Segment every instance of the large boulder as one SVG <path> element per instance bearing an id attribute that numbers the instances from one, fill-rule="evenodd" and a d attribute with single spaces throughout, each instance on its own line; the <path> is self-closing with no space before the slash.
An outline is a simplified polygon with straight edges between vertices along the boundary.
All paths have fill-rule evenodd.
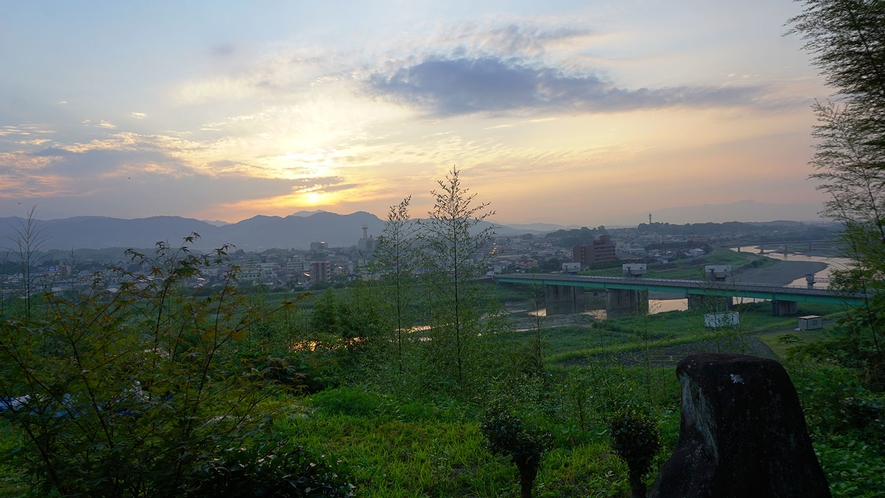
<path id="1" fill-rule="evenodd" d="M 680 433 L 677 448 L 661 470 L 648 497 L 660 498 L 709 497 L 807 497 L 831 497 L 828 484 L 813 450 L 795 388 L 783 367 L 773 360 L 735 354 L 700 354 L 688 356 L 677 365 L 677 375 L 682 387 L 682 407 Z"/>

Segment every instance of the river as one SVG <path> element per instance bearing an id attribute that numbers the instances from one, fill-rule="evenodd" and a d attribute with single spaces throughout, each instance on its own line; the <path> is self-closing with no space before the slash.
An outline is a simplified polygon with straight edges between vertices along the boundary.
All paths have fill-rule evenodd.
<path id="1" fill-rule="evenodd" d="M 770 258 L 782 261 L 795 261 L 823 263 L 827 265 L 825 268 L 815 273 L 815 281 L 821 283 L 815 287 L 827 287 L 829 276 L 833 268 L 838 269 L 845 268 L 850 261 L 848 258 L 819 256 L 809 256 L 801 254 L 768 251 L 763 254 Z M 760 248 L 757 246 L 747 246 L 737 249 L 731 249 L 740 252 L 749 252 L 753 254 L 759 254 Z M 804 275 L 795 279 L 788 285 L 806 287 L 806 278 Z"/>
<path id="2" fill-rule="evenodd" d="M 801 254 L 766 251 L 764 255 L 769 258 L 781 261 L 794 262 L 819 263 L 827 265 L 815 272 L 815 288 L 827 288 L 830 272 L 835 268 L 844 268 L 850 261 L 846 258 L 821 256 L 810 256 Z M 649 299 L 649 309 L 652 314 L 674 311 L 683 311 L 688 309 L 688 298 L 680 297 L 678 298 L 655 298 Z M 782 272 L 773 272 L 772 280 L 766 280 L 764 275 L 759 283 L 780 285 L 784 283 L 783 277 L 784 271 L 789 275 L 788 279 L 793 279 L 786 285 L 791 286 L 807 287 L 806 275 L 801 270 L 798 276 L 794 269 L 784 267 Z M 738 249 L 731 249 L 740 252 L 748 252 L 752 254 L 760 254 L 760 246 L 745 246 Z M 734 298 L 743 302 L 753 302 L 753 299 Z M 599 314 L 597 309 L 593 314 Z M 760 272 L 757 276 L 764 274 Z"/>
<path id="3" fill-rule="evenodd" d="M 757 283 L 806 287 L 807 285 L 805 268 L 815 268 L 815 288 L 823 288 L 827 286 L 831 270 L 835 268 L 844 268 L 850 261 L 846 258 L 821 256 L 810 256 L 792 253 L 785 254 L 781 252 L 765 252 L 764 256 L 780 261 L 791 262 L 818 263 L 814 265 L 779 265 L 769 266 L 760 271 L 749 270 L 744 276 L 748 277 L 752 272 L 752 282 Z M 688 309 L 688 300 L 684 297 L 668 297 L 664 295 L 652 296 L 649 300 L 649 313 L 654 314 L 672 311 L 683 311 Z M 582 313 L 601 319 L 606 318 L 606 309 L 594 309 Z M 759 246 L 744 246 L 738 249 L 731 250 L 759 255 Z M 542 316 L 547 316 L 547 309 L 541 309 L 536 313 Z M 749 298 L 734 298 L 743 302 L 751 302 L 756 301 Z M 537 314 L 533 311 L 530 315 Z M 736 279 L 741 280 L 740 275 Z M 821 268 L 820 264 L 826 265 Z"/>

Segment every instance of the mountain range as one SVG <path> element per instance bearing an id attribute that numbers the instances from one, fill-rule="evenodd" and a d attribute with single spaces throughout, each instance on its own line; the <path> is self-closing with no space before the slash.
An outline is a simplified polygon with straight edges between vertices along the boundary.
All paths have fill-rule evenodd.
<path id="1" fill-rule="evenodd" d="M 344 215 L 321 211 L 312 213 L 300 212 L 285 217 L 271 216 L 256 216 L 231 225 L 174 216 L 163 216 L 135 219 L 121 219 L 106 217 L 84 216 L 50 220 L 37 220 L 35 224 L 35 237 L 41 250 L 101 249 L 114 247 L 144 249 L 151 248 L 160 240 L 176 245 L 193 232 L 200 235 L 199 239 L 190 247 L 200 250 L 210 250 L 229 243 L 248 252 L 274 248 L 308 249 L 311 242 L 325 242 L 332 247 L 348 247 L 356 244 L 363 235 L 363 226 L 369 235 L 377 238 L 383 231 L 386 222 L 371 213 L 360 212 Z M 0 248 L 14 251 L 28 220 L 16 217 L 0 218 Z M 496 232 L 501 235 L 514 235 L 538 230 L 517 229 L 496 225 Z"/>

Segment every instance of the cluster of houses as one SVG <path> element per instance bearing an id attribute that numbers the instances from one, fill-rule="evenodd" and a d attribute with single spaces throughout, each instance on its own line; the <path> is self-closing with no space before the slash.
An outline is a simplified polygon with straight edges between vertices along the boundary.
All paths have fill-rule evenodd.
<path id="1" fill-rule="evenodd" d="M 481 259 L 486 261 L 488 274 L 514 273 L 530 271 L 564 271 L 572 273 L 597 265 L 626 263 L 667 262 L 671 260 L 700 257 L 714 245 L 729 243 L 735 235 L 726 233 L 715 236 L 700 236 L 692 234 L 670 234 L 641 225 L 633 228 L 595 229 L 579 244 L 567 245 L 561 232 L 523 234 L 493 237 L 482 249 Z M 231 254 L 231 263 L 238 268 L 238 282 L 265 285 L 271 288 L 303 289 L 327 285 L 344 284 L 349 281 L 370 277 L 369 266 L 378 241 L 363 228 L 362 237 L 349 247 L 331 247 L 320 241 L 311 243 L 308 249 L 271 249 L 258 252 L 237 251 Z M 64 289 L 76 286 L 82 277 L 102 272 L 108 285 L 117 285 L 115 273 L 109 267 L 121 267 L 136 272 L 140 269 L 132 267 L 132 261 L 121 257 L 118 261 L 99 260 L 83 258 L 75 263 L 55 260 L 39 262 L 30 272 L 31 289 Z M 7 297 L 24 289 L 23 272 L 13 259 L 7 258 L 0 269 L 0 295 Z M 209 268 L 189 284 L 196 287 L 214 285 L 228 268 Z"/>

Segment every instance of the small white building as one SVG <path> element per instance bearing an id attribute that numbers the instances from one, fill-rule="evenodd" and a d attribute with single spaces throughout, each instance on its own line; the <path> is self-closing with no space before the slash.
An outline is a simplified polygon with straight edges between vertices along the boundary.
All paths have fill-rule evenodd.
<path id="1" fill-rule="evenodd" d="M 705 265 L 704 270 L 706 275 L 709 280 L 716 281 L 720 281 L 724 280 L 731 275 L 732 271 L 731 265 Z"/>
<path id="2" fill-rule="evenodd" d="M 807 315 L 809 316 L 798 317 L 798 323 L 797 330 L 813 330 L 822 328 L 822 317 L 817 315 Z"/>
<path id="3" fill-rule="evenodd" d="M 631 263 L 627 264 L 622 264 L 622 274 L 626 277 L 638 278 L 642 276 L 647 270 L 647 264 L 643 263 Z"/>
<path id="4" fill-rule="evenodd" d="M 711 313 L 705 314 L 704 318 L 705 326 L 708 328 L 736 327 L 740 324 L 738 312 L 719 312 L 717 313 Z"/>
<path id="5" fill-rule="evenodd" d="M 562 274 L 575 274 L 579 272 L 581 268 L 581 264 L 577 262 L 566 262 L 562 264 Z"/>

